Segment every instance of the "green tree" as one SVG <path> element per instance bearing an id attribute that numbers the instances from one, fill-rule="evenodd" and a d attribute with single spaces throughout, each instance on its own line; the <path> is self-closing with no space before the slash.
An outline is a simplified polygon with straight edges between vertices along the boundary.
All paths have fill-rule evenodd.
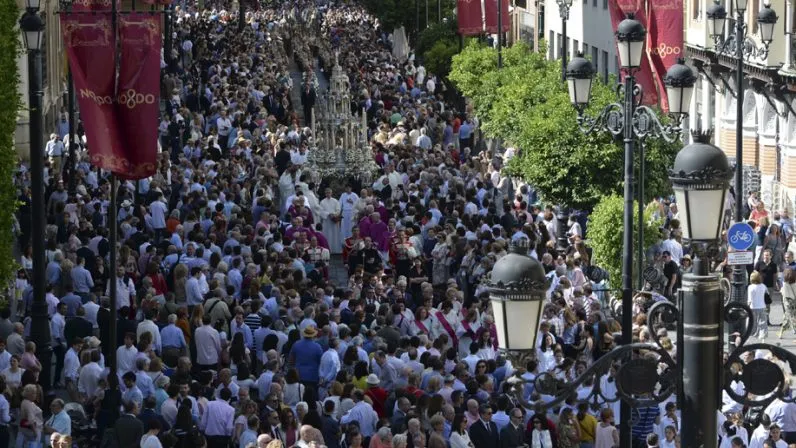
<path id="1" fill-rule="evenodd" d="M 19 75 L 17 68 L 17 59 L 20 53 L 19 30 L 16 22 L 20 14 L 16 2 L 11 0 L 0 0 L 0 211 L 0 229 L 4 229 L 0 234 L 0 284 L 4 285 L 12 278 L 16 265 L 13 255 L 14 236 L 12 230 L 17 203 L 13 177 L 18 164 L 13 139 L 21 103 L 18 91 Z"/>
<path id="2" fill-rule="evenodd" d="M 408 37 L 413 39 L 418 37 L 417 33 L 441 24 L 438 14 L 438 7 L 441 7 L 442 18 L 449 18 L 452 22 L 454 16 L 453 12 L 456 4 L 455 0 L 359 0 L 368 12 L 378 18 L 384 30 L 390 32 L 399 27 L 403 26 Z M 426 7 L 428 7 L 428 23 L 426 23 Z M 427 46 L 428 50 L 434 45 Z"/>
<path id="3" fill-rule="evenodd" d="M 623 224 L 624 202 L 623 197 L 616 195 L 612 195 L 602 199 L 596 206 L 589 216 L 587 235 L 588 244 L 593 250 L 592 263 L 603 268 L 609 274 L 612 285 L 616 286 L 621 285 L 622 257 L 623 245 Z M 654 206 L 647 206 L 644 211 L 644 249 L 654 245 L 659 239 L 659 228 L 663 221 L 653 219 Z M 632 254 L 634 258 L 633 269 L 635 269 L 638 244 L 638 203 L 634 202 L 634 216 L 633 223 L 634 241 Z M 631 278 L 635 278 L 635 271 Z"/>
<path id="4" fill-rule="evenodd" d="M 523 179 L 537 189 L 545 202 L 562 204 L 581 209 L 592 209 L 603 197 L 622 192 L 624 149 L 608 132 L 596 132 L 585 136 L 578 128 L 577 113 L 570 103 L 566 85 L 560 81 L 560 63 L 544 59 L 545 50 L 536 53 L 522 42 L 504 50 L 503 70 L 497 70 L 497 55 L 494 49 L 470 45 L 454 58 L 449 77 L 463 94 L 472 100 L 475 113 L 481 122 L 482 129 L 488 137 L 498 137 L 520 149 L 508 166 L 509 173 Z M 648 198 L 670 191 L 666 174 L 680 145 L 667 143 L 663 140 L 649 139 L 646 143 L 646 194 Z M 612 89 L 596 80 L 592 90 L 592 101 L 587 113 L 594 116 L 606 105 L 617 100 Z"/>

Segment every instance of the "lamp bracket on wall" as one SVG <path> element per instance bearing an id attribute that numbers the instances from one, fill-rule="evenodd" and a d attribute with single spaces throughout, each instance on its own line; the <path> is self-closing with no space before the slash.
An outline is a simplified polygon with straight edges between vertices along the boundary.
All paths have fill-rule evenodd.
<path id="1" fill-rule="evenodd" d="M 772 83 L 767 84 L 771 89 L 775 96 L 780 102 L 784 104 L 787 110 L 784 114 L 778 111 L 778 115 L 783 118 L 788 118 L 789 114 L 796 116 L 796 110 L 792 107 L 791 102 L 791 97 L 793 94 L 788 87 L 784 84 L 782 84 L 777 87 Z"/>
<path id="2" fill-rule="evenodd" d="M 723 75 L 726 70 L 720 65 L 694 59 L 693 65 L 700 74 L 704 75 L 708 82 L 714 87 L 715 91 L 724 94 L 727 90 L 733 97 L 738 98 L 736 93 Z M 714 78 L 721 80 L 721 85 L 717 84 Z"/>

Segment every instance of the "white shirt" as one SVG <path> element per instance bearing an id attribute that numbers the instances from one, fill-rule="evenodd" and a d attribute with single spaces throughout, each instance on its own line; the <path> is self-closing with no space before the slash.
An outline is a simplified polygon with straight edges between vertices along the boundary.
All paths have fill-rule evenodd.
<path id="1" fill-rule="evenodd" d="M 95 395 L 98 389 L 98 383 L 105 371 L 96 362 L 92 362 L 82 367 L 80 370 L 78 381 L 78 391 L 89 397 L 91 397 Z"/>
<path id="2" fill-rule="evenodd" d="M 219 355 L 221 352 L 220 335 L 211 325 L 204 325 L 197 329 L 195 333 L 197 352 L 197 363 L 201 365 L 213 365 L 219 363 Z"/>
<path id="3" fill-rule="evenodd" d="M 123 276 L 122 278 L 116 277 L 117 285 L 117 311 L 123 307 L 130 307 L 131 301 L 131 297 L 134 297 L 136 293 L 132 280 L 125 282 Z M 110 295 L 110 283 L 107 284 L 106 291 L 106 295 Z"/>
<path id="4" fill-rule="evenodd" d="M 378 420 L 378 416 L 370 404 L 363 401 L 357 403 L 341 418 L 340 423 L 343 424 L 347 424 L 353 421 L 358 421 L 360 425 L 360 430 L 364 438 L 372 437 L 375 432 Z"/>
<path id="5" fill-rule="evenodd" d="M 162 346 L 160 332 L 156 324 L 150 320 L 143 320 L 137 327 L 136 335 L 136 339 L 139 340 L 144 333 L 148 332 L 152 335 L 153 345 L 155 351 L 160 352 Z"/>
<path id="6" fill-rule="evenodd" d="M 661 250 L 669 252 L 673 261 L 679 266 L 681 260 L 683 256 L 683 252 L 682 247 L 676 240 L 672 239 L 667 239 L 661 243 Z"/>
<path id="7" fill-rule="evenodd" d="M 87 320 L 93 324 L 93 328 L 97 329 L 98 327 L 97 317 L 98 311 L 100 307 L 97 303 L 93 302 L 88 302 L 83 305 L 85 312 L 85 316 L 86 320 Z"/>
<path id="8" fill-rule="evenodd" d="M 78 370 L 80 366 L 80 361 L 77 352 L 75 352 L 74 348 L 71 348 L 65 353 L 63 372 L 64 377 L 72 380 L 77 381 L 78 379 Z"/>
<path id="9" fill-rule="evenodd" d="M 167 209 L 167 205 L 160 201 L 155 201 L 150 204 L 151 221 L 151 225 L 153 229 L 163 229 L 166 227 L 166 223 L 165 216 L 168 211 Z"/>
<path id="10" fill-rule="evenodd" d="M 218 132 L 220 136 L 226 137 L 230 134 L 231 126 L 231 122 L 229 118 L 225 117 L 219 117 L 216 121 L 216 125 Z"/>
<path id="11" fill-rule="evenodd" d="M 162 448 L 162 444 L 159 440 L 158 436 L 146 433 L 141 439 L 140 444 L 140 448 Z"/>
<path id="12" fill-rule="evenodd" d="M 64 330 L 65 326 L 65 321 L 64 316 L 58 313 L 52 314 L 51 323 L 51 330 L 52 344 L 55 346 L 65 342 Z"/>
<path id="13" fill-rule="evenodd" d="M 117 372 L 120 376 L 130 371 L 134 371 L 136 356 L 137 358 L 138 351 L 136 347 L 132 345 L 128 348 L 124 345 L 117 348 Z"/>

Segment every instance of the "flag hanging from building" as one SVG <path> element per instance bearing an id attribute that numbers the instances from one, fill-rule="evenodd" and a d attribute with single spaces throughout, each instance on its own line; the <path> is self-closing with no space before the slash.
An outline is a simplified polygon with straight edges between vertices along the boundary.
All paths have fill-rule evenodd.
<path id="1" fill-rule="evenodd" d="M 649 20 L 648 31 L 647 53 L 654 72 L 654 76 L 660 99 L 660 107 L 664 112 L 668 112 L 668 99 L 665 93 L 665 86 L 663 80 L 667 71 L 673 64 L 677 63 L 677 59 L 683 56 L 683 25 L 683 0 L 647 0 L 647 8 Z"/>
<path id="2" fill-rule="evenodd" d="M 483 34 L 482 10 L 481 1 L 479 0 L 457 0 L 457 9 L 458 31 L 463 36 L 471 36 Z"/>
<path id="3" fill-rule="evenodd" d="M 119 29 L 120 53 L 117 102 L 116 108 L 120 133 L 125 146 L 125 157 L 118 162 L 122 163 L 113 171 L 122 178 L 137 179 L 148 177 L 155 173 L 157 165 L 160 74 L 161 39 L 160 16 L 146 13 L 130 13 L 118 17 Z"/>
<path id="4" fill-rule="evenodd" d="M 114 171 L 118 160 L 124 158 L 125 151 L 122 146 L 115 107 L 115 80 L 116 76 L 114 64 L 116 47 L 116 37 L 113 32 L 110 13 L 98 12 L 93 14 L 73 14 L 65 13 L 60 15 L 60 22 L 64 44 L 73 76 L 73 80 L 88 143 L 88 151 L 91 163 L 105 170 Z"/>
<path id="5" fill-rule="evenodd" d="M 650 34 L 647 18 L 645 0 L 609 0 L 609 10 L 613 29 L 615 30 L 620 22 L 625 19 L 628 13 L 634 14 L 634 18 L 640 22 L 647 31 L 647 45 L 649 49 Z M 643 95 L 642 102 L 646 105 L 657 105 L 659 100 L 659 96 L 651 65 L 650 59 L 648 53 L 642 56 L 641 65 L 640 69 L 634 72 L 636 83 L 643 89 Z M 594 64 L 598 61 L 592 61 Z"/>
<path id="6" fill-rule="evenodd" d="M 484 0 L 486 29 L 486 32 L 490 34 L 494 34 L 498 32 L 498 11 L 497 6 L 499 1 L 501 2 L 502 15 L 501 20 L 501 28 L 504 33 L 510 31 L 509 0 L 488 0 Z"/>

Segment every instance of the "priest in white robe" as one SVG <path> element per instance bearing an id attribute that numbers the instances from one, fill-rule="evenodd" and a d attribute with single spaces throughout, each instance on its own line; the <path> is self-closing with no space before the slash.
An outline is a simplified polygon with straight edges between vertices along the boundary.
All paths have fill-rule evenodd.
<path id="1" fill-rule="evenodd" d="M 332 197 L 332 190 L 328 188 L 325 191 L 325 198 L 319 203 L 318 214 L 322 227 L 322 232 L 327 240 L 331 254 L 340 254 L 342 251 L 341 226 L 342 214 L 342 208 L 340 202 L 336 199 Z"/>
<path id="2" fill-rule="evenodd" d="M 355 206 L 359 200 L 359 196 L 351 191 L 352 189 L 350 185 L 347 185 L 344 192 L 340 197 L 339 201 L 341 208 L 342 219 L 341 222 L 341 241 L 351 237 L 352 233 L 352 227 L 356 224 Z"/>

